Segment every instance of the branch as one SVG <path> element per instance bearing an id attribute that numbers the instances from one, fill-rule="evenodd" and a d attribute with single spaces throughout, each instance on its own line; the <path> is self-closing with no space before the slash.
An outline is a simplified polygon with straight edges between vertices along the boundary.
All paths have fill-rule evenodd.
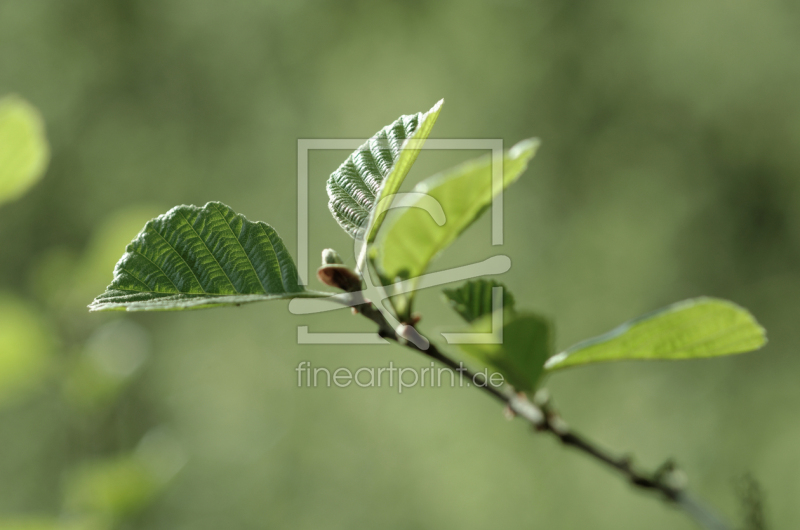
<path id="1" fill-rule="evenodd" d="M 634 487 L 659 494 L 663 500 L 681 509 L 699 525 L 707 530 L 731 530 L 730 526 L 724 522 L 711 510 L 686 493 L 684 475 L 676 469 L 673 461 L 668 461 L 652 473 L 643 472 L 633 467 L 631 456 L 615 456 L 602 449 L 596 444 L 573 431 L 553 408 L 545 391 L 537 392 L 533 403 L 523 394 L 508 394 L 490 385 L 475 385 L 504 404 L 511 413 L 524 419 L 537 431 L 551 433 L 563 444 L 579 451 L 615 470 Z M 381 336 L 417 351 L 452 369 L 459 369 L 463 375 L 474 379 L 475 374 L 440 351 L 432 342 L 426 351 L 416 347 L 413 341 L 405 340 L 409 333 L 419 333 L 409 324 L 402 330 L 396 330 L 391 327 L 382 314 L 372 303 L 368 302 L 353 308 L 377 324 Z"/>

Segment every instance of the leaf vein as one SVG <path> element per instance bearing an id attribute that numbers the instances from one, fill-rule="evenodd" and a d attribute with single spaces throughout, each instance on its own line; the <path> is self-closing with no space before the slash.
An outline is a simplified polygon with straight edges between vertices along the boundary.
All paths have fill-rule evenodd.
<path id="1" fill-rule="evenodd" d="M 215 261 L 220 269 L 223 273 L 236 293 L 241 294 L 233 283 L 231 279 L 225 270 L 219 262 L 215 256 L 206 242 L 199 234 L 194 228 L 194 227 L 183 214 L 179 209 L 178 212 L 190 228 L 195 234 Z M 202 283 L 201 286 L 202 289 Z"/>
<path id="2" fill-rule="evenodd" d="M 237 242 L 241 249 L 255 275 L 265 294 L 268 293 L 256 270 L 253 263 L 244 247 L 232 229 L 229 223 L 225 218 L 224 213 L 220 210 L 218 205 L 214 204 L 215 208 L 222 217 L 226 225 L 234 238 Z M 247 223 L 247 219 L 242 219 L 243 225 Z M 274 254 L 274 247 L 273 252 Z M 277 260 L 277 254 L 276 257 Z"/>
<path id="3" fill-rule="evenodd" d="M 168 240 L 155 228 L 154 231 L 173 251 L 183 262 L 187 267 L 195 278 L 202 291 L 205 293 L 205 289 L 197 276 L 192 268 L 186 260 Z"/>
<path id="4" fill-rule="evenodd" d="M 177 286 L 173 280 L 169 277 L 161 267 L 145 255 L 136 249 L 133 249 L 133 253 L 137 254 L 143 257 L 157 268 L 165 278 L 167 278 L 173 286 L 177 292 L 182 292 Z M 159 292 L 157 291 L 151 291 L 154 292 Z"/>

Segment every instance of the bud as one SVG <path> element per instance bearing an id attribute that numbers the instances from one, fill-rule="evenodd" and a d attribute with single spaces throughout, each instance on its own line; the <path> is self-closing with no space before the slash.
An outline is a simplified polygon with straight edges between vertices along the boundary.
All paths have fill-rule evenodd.
<path id="1" fill-rule="evenodd" d="M 326 285 L 338 288 L 348 292 L 355 292 L 361 290 L 361 278 L 356 272 L 341 264 L 330 264 L 322 266 L 318 269 L 317 274 L 320 281 Z"/>
<path id="2" fill-rule="evenodd" d="M 322 265 L 324 266 L 326 265 L 343 264 L 344 262 L 336 250 L 330 248 L 322 250 Z"/>

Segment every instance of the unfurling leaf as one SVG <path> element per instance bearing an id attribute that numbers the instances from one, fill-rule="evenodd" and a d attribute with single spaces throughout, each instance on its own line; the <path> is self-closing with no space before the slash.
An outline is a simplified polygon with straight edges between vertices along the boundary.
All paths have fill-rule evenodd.
<path id="1" fill-rule="evenodd" d="M 483 316 L 490 314 L 494 311 L 493 304 L 493 291 L 495 287 L 502 289 L 502 308 L 513 310 L 515 301 L 513 296 L 502 283 L 492 280 L 479 279 L 469 281 L 456 289 L 444 289 L 443 292 L 453 309 L 463 318 L 470 323 Z"/>
<path id="2" fill-rule="evenodd" d="M 279 236 L 272 227 L 262 222 L 251 222 L 222 203 L 211 202 L 203 206 L 179 206 L 150 221 L 129 245 L 114 270 L 114 279 L 105 292 L 89 306 L 92 311 L 125 309 L 129 311 L 193 309 L 286 298 L 327 296 L 328 293 L 309 291 L 299 284 L 296 266 Z"/>
<path id="3" fill-rule="evenodd" d="M 547 321 L 537 315 L 526 313 L 515 313 L 507 309 L 503 314 L 502 343 L 496 344 L 459 344 L 459 348 L 482 363 L 500 372 L 514 389 L 521 392 L 530 392 L 534 390 L 544 370 L 543 366 L 546 360 L 552 353 L 552 340 L 550 326 Z M 470 331 L 476 333 L 492 333 L 492 315 L 488 314 L 478 319 L 472 324 Z"/>
<path id="4" fill-rule="evenodd" d="M 491 156 L 487 156 L 465 163 L 443 173 L 431 177 L 419 183 L 413 191 L 414 202 L 406 205 L 380 232 L 370 254 L 383 284 L 389 285 L 399 280 L 412 279 L 409 292 L 392 298 L 393 305 L 400 316 L 407 316 L 418 278 L 427 268 L 429 263 L 477 219 L 491 204 L 493 198 L 518 179 L 537 150 L 539 143 L 535 138 L 520 142 L 504 153 L 502 178 L 493 184 Z M 429 211 L 432 204 L 440 206 L 444 216 L 443 223 Z"/>
<path id="5" fill-rule="evenodd" d="M 21 196 L 41 178 L 47 166 L 49 158 L 49 148 L 45 134 L 43 121 L 37 109 L 18 96 L 8 96 L 0 99 L 0 204 L 14 200 Z"/>
<path id="6" fill-rule="evenodd" d="M 349 156 L 341 166 L 331 174 L 327 182 L 330 211 L 342 228 L 352 237 L 372 242 L 386 212 L 376 212 L 376 207 L 384 198 L 389 200 L 396 193 L 417 157 L 439 114 L 443 99 L 428 112 L 402 116 L 381 130 Z"/>
<path id="7" fill-rule="evenodd" d="M 712 357 L 751 351 L 761 348 L 766 342 L 765 331 L 748 311 L 728 301 L 710 298 L 696 298 L 677 303 L 624 324 L 600 336 L 586 340 L 549 359 L 544 367 L 549 371 L 589 363 L 627 360 L 668 360 Z"/>

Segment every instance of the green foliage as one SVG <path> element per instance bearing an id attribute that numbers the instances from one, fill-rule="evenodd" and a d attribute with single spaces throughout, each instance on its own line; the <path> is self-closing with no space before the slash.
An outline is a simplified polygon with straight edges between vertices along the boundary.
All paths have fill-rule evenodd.
<path id="1" fill-rule="evenodd" d="M 0 405 L 15 401 L 40 385 L 52 366 L 55 341 L 47 324 L 37 311 L 28 304 L 16 298 L 0 294 Z"/>
<path id="2" fill-rule="evenodd" d="M 544 371 L 543 366 L 546 360 L 552 353 L 552 338 L 548 322 L 536 315 L 528 313 L 519 313 L 506 309 L 503 316 L 502 339 L 501 344 L 459 344 L 459 348 L 476 359 L 503 374 L 506 380 L 517 391 L 532 392 Z M 492 333 L 492 314 L 487 314 L 475 321 L 470 328 L 471 333 Z"/>
<path id="3" fill-rule="evenodd" d="M 537 150 L 539 142 L 533 138 L 518 143 L 504 154 L 502 181 L 493 187 L 491 156 L 487 156 L 462 164 L 450 170 L 422 181 L 413 190 L 424 195 L 397 214 L 381 231 L 371 252 L 377 271 L 385 286 L 400 280 L 412 279 L 412 288 L 416 283 L 416 278 L 423 274 L 432 260 L 448 246 L 490 206 L 493 197 L 518 179 Z M 410 302 L 414 295 L 412 291 L 393 298 L 392 303 L 400 315 L 407 317 L 410 310 Z M 445 218 L 439 222 L 424 207 L 423 200 L 430 201 L 432 197 L 442 208 Z"/>
<path id="4" fill-rule="evenodd" d="M 158 427 L 147 433 L 138 444 L 135 450 L 114 456 L 84 461 L 66 474 L 63 489 L 63 505 L 64 513 L 116 523 L 136 514 L 146 507 L 183 466 L 187 458 L 173 438 Z"/>
<path id="5" fill-rule="evenodd" d="M 460 349 L 483 364 L 503 374 L 506 381 L 518 391 L 529 392 L 533 390 L 542 374 L 544 363 L 553 353 L 550 326 L 547 321 L 536 315 L 528 313 L 517 313 L 514 308 L 514 297 L 503 284 L 494 280 L 480 280 L 469 281 L 457 289 L 443 289 L 444 294 L 453 309 L 465 320 L 471 324 L 467 332 L 472 333 L 494 334 L 494 341 L 499 344 L 463 343 L 459 344 Z M 492 291 L 495 286 L 503 289 L 502 329 L 493 329 L 493 316 L 500 316 L 493 312 Z"/>
<path id="6" fill-rule="evenodd" d="M 147 380 L 126 390 L 122 403 L 100 419 L 65 413 L 57 392 L 37 393 L 33 404 L 2 410 L 1 515 L 38 510 L 55 513 L 53 497 L 64 465 L 109 446 L 127 446 L 154 417 L 176 423 L 198 457 L 167 500 L 127 528 L 258 526 L 485 527 L 500 519 L 508 526 L 612 530 L 693 528 L 645 501 L 635 503 L 621 487 L 597 487 L 591 471 L 541 439 L 532 452 L 522 436 L 503 437 L 494 414 L 446 414 L 427 400 L 459 407 L 473 398 L 468 391 L 413 392 L 399 401 L 391 391 L 301 391 L 291 384 L 295 324 L 309 324 L 309 331 L 367 331 L 372 326 L 342 311 L 302 318 L 269 308 L 182 315 L 82 314 L 81 310 L 111 282 L 113 266 L 146 221 L 178 204 L 219 199 L 250 218 L 271 223 L 294 254 L 295 136 L 368 136 L 401 114 L 423 110 L 444 95 L 448 106 L 430 137 L 509 138 L 542 137 L 545 143 L 527 178 L 508 190 L 505 200 L 506 248 L 487 247 L 488 213 L 445 254 L 448 264 L 467 263 L 483 252 L 511 254 L 514 268 L 498 279 L 513 289 L 519 308 L 544 309 L 558 319 L 561 350 L 649 310 L 692 296 L 716 293 L 745 305 L 771 333 L 766 355 L 685 363 L 625 364 L 561 372 L 556 397 L 588 424 L 577 426 L 635 450 L 627 423 L 643 428 L 649 462 L 671 450 L 688 463 L 703 462 L 692 481 L 736 513 L 729 492 L 732 474 L 754 467 L 764 482 L 773 528 L 800 528 L 796 502 L 800 432 L 785 414 L 799 408 L 800 336 L 795 322 L 800 310 L 800 114 L 799 8 L 796 2 L 627 2 L 567 4 L 553 0 L 508 3 L 438 2 L 413 7 L 400 3 L 79 2 L 0 2 L 0 94 L 15 90 L 42 108 L 53 153 L 50 169 L 24 200 L 0 206 L 1 289 L 29 297 L 29 272 L 55 247 L 80 259 L 88 235 L 104 226 L 108 214 L 147 201 L 164 201 L 115 247 L 111 263 L 99 270 L 73 265 L 97 282 L 50 309 L 53 291 L 36 291 L 67 346 L 57 357 L 78 353 L 91 330 L 112 318 L 140 322 L 159 335 Z M 350 152 L 312 154 L 310 170 L 320 185 L 310 191 L 311 255 L 326 245 L 348 250 L 343 231 L 331 220 L 323 181 Z M 334 367 L 346 362 L 376 365 L 375 355 L 425 365 L 393 347 L 332 347 L 338 352 L 306 345 L 296 354 Z M 437 329 L 443 305 L 420 292 L 421 331 Z M 421 164 L 459 154 L 424 151 L 401 190 L 428 176 Z M 91 423 L 92 437 L 67 437 L 61 426 Z M 217 316 L 232 324 L 226 334 L 209 324 Z M 53 260 L 54 281 L 70 286 Z M 722 452 L 712 442 L 725 433 Z M 471 458 L 490 448 L 492 458 Z"/>
<path id="7" fill-rule="evenodd" d="M 344 162 L 328 181 L 330 208 L 340 225 L 354 238 L 362 235 L 359 231 L 368 225 L 367 240 L 379 233 L 368 254 L 384 286 L 410 279 L 410 288 L 389 298 L 400 320 L 410 322 L 410 308 L 417 280 L 436 256 L 446 248 L 489 207 L 494 197 L 519 178 L 540 144 L 534 139 L 524 140 L 504 153 L 502 181 L 492 182 L 492 157 L 481 157 L 418 183 L 411 198 L 381 231 L 377 233 L 387 206 L 415 159 L 439 112 L 441 101 L 426 114 L 404 116 L 382 130 Z M 91 304 L 90 309 L 164 310 L 201 308 L 283 298 L 325 296 L 329 293 L 309 291 L 299 284 L 294 262 L 275 231 L 264 222 L 251 222 L 221 203 L 211 202 L 202 207 L 179 206 L 147 223 L 115 267 L 113 283 Z M 470 325 L 470 333 L 497 334 L 496 344 L 476 342 L 460 344 L 462 350 L 484 364 L 498 370 L 517 391 L 533 391 L 543 372 L 580 364 L 625 359 L 672 359 L 716 356 L 752 350 L 764 345 L 764 331 L 747 312 L 732 303 L 705 298 L 683 302 L 639 319 L 552 357 L 552 338 L 549 324 L 539 316 L 514 311 L 514 297 L 497 281 L 476 280 L 443 292 L 451 305 Z M 502 325 L 493 317 L 492 288 L 504 288 Z M 76 381 L 98 379 L 96 368 L 76 371 Z M 342 261 L 333 250 L 323 251 L 323 261 L 333 263 Z M 341 286 L 324 274 L 319 276 L 325 284 Z M 345 290 L 358 290 L 361 281 L 357 278 Z M 434 204 L 442 209 L 438 212 L 425 208 Z M 340 265 L 326 265 L 333 270 Z"/>
<path id="8" fill-rule="evenodd" d="M 282 241 L 273 228 L 262 222 L 252 222 L 221 203 L 211 202 L 202 207 L 179 206 L 149 222 L 127 248 L 125 253 L 116 266 L 112 283 L 90 306 L 92 311 L 125 309 L 129 311 L 194 309 L 276 299 L 323 296 L 325 294 L 305 290 L 298 282 L 297 268 Z"/>
<path id="9" fill-rule="evenodd" d="M 362 239 L 372 242 L 384 218 L 386 209 L 415 161 L 439 114 L 444 100 L 440 100 L 429 112 L 403 116 L 374 135 L 371 139 L 350 155 L 340 167 L 330 175 L 327 184 L 330 211 L 339 224 L 351 237 Z"/>
<path id="10" fill-rule="evenodd" d="M 459 348 L 475 359 L 501 373 L 507 382 L 518 391 L 532 392 L 543 373 L 543 366 L 548 357 L 552 356 L 552 335 L 550 325 L 545 319 L 531 313 L 516 313 L 514 297 L 503 284 L 493 280 L 478 279 L 469 281 L 457 289 L 448 289 L 442 290 L 453 309 L 471 325 L 467 332 L 473 333 L 494 334 L 494 341 L 498 344 L 478 343 L 460 343 Z M 493 329 L 495 317 L 499 316 L 493 309 L 493 287 L 503 288 L 502 329 Z"/>
<path id="11" fill-rule="evenodd" d="M 624 324 L 600 336 L 584 341 L 549 359 L 545 366 L 548 371 L 590 363 L 626 360 L 653 360 L 705 358 L 745 352 L 761 348 L 766 342 L 765 331 L 748 311 L 730 302 L 711 298 L 698 298 L 677 303 Z"/>
<path id="12" fill-rule="evenodd" d="M 457 289 L 444 289 L 443 293 L 451 306 L 460 316 L 470 323 L 483 316 L 493 312 L 493 287 L 502 287 L 503 296 L 502 300 L 503 308 L 510 309 L 514 308 L 515 301 L 513 296 L 503 284 L 494 280 L 477 279 L 469 281 Z"/>
<path id="13" fill-rule="evenodd" d="M 44 123 L 37 109 L 21 98 L 14 96 L 6 96 L 0 100 L 0 204 L 19 198 L 42 177 L 47 166 L 49 158 L 49 148 L 45 134 Z"/>
<path id="14" fill-rule="evenodd" d="M 135 455 L 125 455 L 116 458 L 87 462 L 71 472 L 67 477 L 64 496 L 64 505 L 67 511 L 73 513 L 84 513 L 101 514 L 112 519 L 118 519 L 134 514 L 149 502 L 156 493 L 161 485 L 159 480 L 142 460 Z"/>

